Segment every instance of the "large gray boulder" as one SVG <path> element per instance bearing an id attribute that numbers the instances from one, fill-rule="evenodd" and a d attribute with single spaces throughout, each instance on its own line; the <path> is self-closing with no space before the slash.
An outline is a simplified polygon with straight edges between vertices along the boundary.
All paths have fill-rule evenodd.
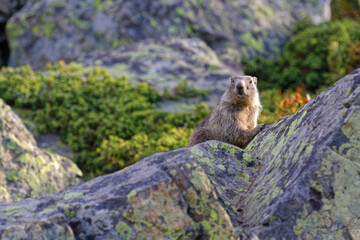
<path id="1" fill-rule="evenodd" d="M 281 238 L 286 239 L 359 239 L 360 229 L 360 110 L 360 69 L 357 69 L 336 83 L 327 90 L 314 97 L 308 104 L 292 115 L 283 118 L 260 133 L 256 137 L 246 148 L 246 152 L 262 160 L 262 166 L 253 185 L 241 202 L 239 206 L 242 210 L 242 220 L 245 224 L 243 232 L 246 236 L 256 235 L 261 239 Z"/>
<path id="2" fill-rule="evenodd" d="M 188 148 L 153 155 L 121 171 L 97 178 L 55 194 L 8 204 L 0 204 L 0 239 L 20 239 L 24 237 L 40 239 L 55 239 L 65 236 L 69 239 L 231 239 L 238 238 L 251 239 L 358 239 L 360 231 L 360 174 L 360 143 L 360 68 L 339 81 L 326 91 L 316 96 L 306 105 L 297 112 L 267 127 L 243 150 L 231 145 L 215 141 L 211 141 Z"/>
<path id="3" fill-rule="evenodd" d="M 239 68 L 239 61 L 242 56 L 264 55 L 271 56 L 278 54 L 291 33 L 295 22 L 307 16 L 311 16 L 316 23 L 329 19 L 329 0 L 317 0 L 308 2 L 300 0 L 289 1 L 281 0 L 232 1 L 212 0 L 190 0 L 186 1 L 178 0 L 155 1 L 147 0 L 76 0 L 68 1 L 46 0 L 29 0 L 22 10 L 13 16 L 7 25 L 7 30 L 11 51 L 12 60 L 16 66 L 29 64 L 36 69 L 42 68 L 49 62 L 54 62 L 62 59 L 67 62 L 75 60 L 87 53 L 96 50 L 110 50 L 126 43 L 131 43 L 150 38 L 157 39 L 164 37 L 198 37 L 204 41 L 218 53 L 225 62 Z"/>
<path id="4" fill-rule="evenodd" d="M 167 91 L 171 95 L 181 98 L 176 101 L 165 101 L 160 108 L 171 111 L 182 110 L 186 104 L 188 110 L 189 104 L 205 102 L 211 107 L 216 107 L 225 88 L 229 86 L 229 77 L 238 73 L 236 71 L 228 67 L 221 61 L 213 50 L 206 45 L 206 43 L 196 38 L 189 39 L 173 38 L 164 38 L 159 40 L 150 39 L 130 44 L 126 44 L 114 50 L 102 51 L 93 51 L 80 58 L 78 61 L 89 67 L 96 65 L 100 66 L 106 70 L 115 77 L 127 76 L 129 81 L 134 83 L 147 82 L 161 92 Z M 204 93 L 199 95 L 195 93 L 196 89 L 201 89 Z"/>
<path id="5" fill-rule="evenodd" d="M 232 239 L 235 234 L 235 229 L 227 211 L 235 217 L 235 211 L 231 207 L 245 192 L 256 171 L 256 160 L 236 147 L 218 142 L 209 142 L 189 149 L 185 148 L 166 153 L 160 153 L 144 159 L 138 163 L 123 170 L 109 175 L 99 177 L 56 194 L 43 196 L 39 198 L 25 200 L 12 205 L 0 204 L 0 239 L 19 239 L 23 237 L 31 239 L 59 239 L 63 236 L 69 239 L 216 239 L 221 236 L 225 239 Z M 246 158 L 247 162 L 236 160 Z M 214 186 L 210 181 L 217 182 Z M 219 199 L 219 192 L 223 198 Z"/>
<path id="6" fill-rule="evenodd" d="M 7 104 L 0 98 L 0 189 L 0 202 L 9 202 L 22 200 L 26 198 L 33 197 L 46 193 L 53 193 L 80 182 L 79 176 L 83 176 L 81 170 L 69 159 L 59 155 L 45 151 L 37 147 L 34 137 L 24 125 L 19 118 Z"/>

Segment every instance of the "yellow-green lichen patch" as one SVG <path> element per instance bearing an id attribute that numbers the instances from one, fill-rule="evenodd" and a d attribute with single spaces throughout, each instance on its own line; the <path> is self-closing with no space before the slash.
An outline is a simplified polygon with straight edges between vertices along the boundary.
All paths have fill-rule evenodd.
<path id="1" fill-rule="evenodd" d="M 169 181 L 161 183 L 156 186 L 156 190 L 149 188 L 133 194 L 128 198 L 129 206 L 128 210 L 123 215 L 124 218 L 133 223 L 133 229 L 132 234 L 136 236 L 138 239 L 153 238 L 155 239 L 160 238 L 164 238 L 164 236 L 170 234 L 169 238 L 173 238 L 177 239 L 181 237 L 185 237 L 188 233 L 186 229 L 194 229 L 195 225 L 191 218 L 187 215 L 186 208 L 181 207 L 178 203 L 178 201 L 183 201 L 180 191 L 174 182 Z"/>
<path id="2" fill-rule="evenodd" d="M 297 235 L 298 235 L 302 234 L 304 230 L 304 226 L 307 225 L 308 220 L 296 219 L 296 224 L 293 228 L 294 233 Z"/>
<path id="3" fill-rule="evenodd" d="M 360 162 L 359 155 L 360 157 L 360 140 L 359 142 L 360 136 L 360 110 L 355 111 L 357 112 L 352 113 L 351 117 L 349 117 L 344 125 L 342 126 L 341 130 L 345 136 L 349 139 L 349 142 L 343 144 L 339 147 L 338 152 L 340 154 L 347 158 L 355 161 Z"/>
<path id="4" fill-rule="evenodd" d="M 211 204 L 207 207 L 213 208 L 212 210 L 208 211 L 204 211 L 204 216 L 207 217 L 203 219 L 205 220 L 200 221 L 204 231 L 204 235 L 208 239 L 232 239 L 234 235 L 234 230 L 231 222 L 229 216 L 225 210 L 221 205 L 219 202 L 215 202 Z M 210 218 L 209 216 L 210 213 Z"/>
<path id="5" fill-rule="evenodd" d="M 229 217 L 225 210 L 217 200 L 217 196 L 213 187 L 209 179 L 202 168 L 199 167 L 192 170 L 190 180 L 193 185 L 193 187 L 187 190 L 184 195 L 185 200 L 189 203 L 190 208 L 194 209 L 194 213 L 196 213 L 196 217 L 192 217 L 195 219 L 199 219 L 202 227 L 205 235 L 210 239 L 212 239 L 217 236 L 224 236 L 224 238 L 231 237 L 233 234 L 233 228 Z"/>
<path id="6" fill-rule="evenodd" d="M 96 10 L 101 12 L 106 10 L 110 8 L 114 3 L 113 0 L 104 0 L 106 1 L 99 0 L 95 0 L 93 4 L 93 6 Z"/>
<path id="7" fill-rule="evenodd" d="M 296 163 L 299 160 L 300 156 L 304 157 L 308 157 L 311 153 L 313 149 L 313 146 L 311 142 L 302 142 L 304 143 L 299 142 L 295 147 L 296 151 L 295 150 L 295 155 L 292 156 L 290 155 L 292 158 L 292 163 Z"/>
<path id="8" fill-rule="evenodd" d="M 55 208 L 47 208 L 43 209 L 40 213 L 39 211 L 39 215 L 45 214 L 49 213 L 54 212 L 58 209 Z"/>
<path id="9" fill-rule="evenodd" d="M 235 177 L 238 178 L 244 179 L 246 182 L 249 182 L 250 176 L 246 173 L 238 173 L 240 174 L 236 174 Z"/>
<path id="10" fill-rule="evenodd" d="M 83 175 L 82 171 L 80 169 L 75 163 L 71 162 L 71 166 L 72 167 L 68 168 L 68 171 L 73 173 L 77 176 L 82 177 Z"/>
<path id="11" fill-rule="evenodd" d="M 184 194 L 184 198 L 189 205 L 190 207 L 195 208 L 196 206 L 198 196 L 195 190 L 192 187 L 188 189 Z"/>
<path id="12" fill-rule="evenodd" d="M 46 161 L 43 156 L 39 155 L 40 156 L 37 156 L 35 160 L 36 160 L 37 165 L 39 169 L 44 165 L 46 164 Z"/>
<path id="13" fill-rule="evenodd" d="M 68 220 L 74 217 L 75 215 L 74 207 L 70 205 L 64 204 L 58 204 L 57 206 L 61 208 L 63 210 L 64 214 Z"/>
<path id="14" fill-rule="evenodd" d="M 30 186 L 32 190 L 32 195 L 39 192 L 40 190 L 41 184 L 39 179 L 33 171 L 31 171 L 26 168 L 22 168 L 19 172 L 19 179 L 20 179 L 26 184 Z"/>
<path id="15" fill-rule="evenodd" d="M 218 219 L 218 215 L 217 215 L 216 211 L 212 210 L 210 212 L 210 216 L 213 221 L 216 221 Z"/>
<path id="16" fill-rule="evenodd" d="M 11 196 L 7 190 L 7 189 L 1 186 L 0 187 L 0 201 L 2 202 L 6 202 L 10 201 L 11 197 Z"/>
<path id="17" fill-rule="evenodd" d="M 30 152 L 33 152 L 35 147 L 32 141 L 21 141 L 17 136 L 10 132 L 9 131 L 8 136 L 11 141 L 10 143 L 14 146 L 10 149 L 14 151 L 18 149 L 25 150 L 26 150 Z"/>
<path id="18" fill-rule="evenodd" d="M 46 165 L 40 169 L 40 176 L 46 176 L 46 174 L 52 171 L 53 171 L 52 165 L 54 164 L 49 164 L 47 165 Z"/>
<path id="19" fill-rule="evenodd" d="M 272 199 L 273 199 L 279 195 L 283 194 L 283 190 L 278 188 L 275 188 L 272 192 Z"/>
<path id="20" fill-rule="evenodd" d="M 171 175 L 174 176 L 177 174 L 177 170 L 173 169 L 171 169 L 170 172 Z"/>
<path id="21" fill-rule="evenodd" d="M 83 197 L 84 194 L 81 192 L 67 192 L 64 197 L 65 200 L 79 198 Z"/>
<path id="22" fill-rule="evenodd" d="M 205 164 L 209 167 L 208 171 L 212 174 L 214 174 L 214 159 L 203 155 L 205 154 L 196 146 L 195 146 L 191 148 L 192 155 L 191 155 L 193 159 L 195 159 L 199 162 L 203 164 Z"/>
<path id="23" fill-rule="evenodd" d="M 169 162 L 173 161 L 174 160 L 182 154 L 178 154 L 173 157 L 167 160 Z"/>
<path id="24" fill-rule="evenodd" d="M 199 167 L 195 168 L 191 171 L 192 178 L 190 180 L 193 185 L 196 189 L 197 190 L 201 192 L 201 194 L 206 195 L 211 191 L 211 184 L 209 179 L 203 169 Z"/>
<path id="25" fill-rule="evenodd" d="M 130 240 L 132 237 L 132 229 L 129 225 L 124 222 L 121 222 L 117 224 L 115 228 L 116 231 L 123 240 Z"/>
<path id="26" fill-rule="evenodd" d="M 17 41 L 25 32 L 25 27 L 21 22 L 9 21 L 8 21 L 6 25 L 6 29 L 8 38 L 12 40 L 10 41 L 9 41 L 11 49 L 15 49 Z"/>
<path id="27" fill-rule="evenodd" d="M 25 164 L 30 162 L 33 161 L 34 158 L 32 154 L 28 153 L 26 153 L 22 154 L 19 158 L 20 162 Z"/>
<path id="28" fill-rule="evenodd" d="M 18 211 L 20 211 L 22 208 L 18 206 L 9 206 L 11 207 L 6 207 L 2 209 L 0 209 L 0 212 L 2 212 L 6 214 L 11 215 Z"/>
<path id="29" fill-rule="evenodd" d="M 10 207 L 6 207 L 0 210 L 0 216 L 6 215 L 12 217 L 18 217 L 23 216 L 25 212 L 31 212 L 35 211 L 35 207 L 19 206 L 8 206 Z"/>
<path id="30" fill-rule="evenodd" d="M 11 170 L 7 175 L 7 179 L 8 181 L 12 181 L 15 182 L 19 180 L 19 176 L 17 172 L 15 170 Z"/>
<path id="31" fill-rule="evenodd" d="M 217 151 L 218 149 L 219 144 L 217 142 L 211 141 L 207 144 L 211 147 L 211 151 Z"/>
<path id="32" fill-rule="evenodd" d="M 191 152 L 193 157 L 195 158 L 199 158 L 204 156 L 204 154 L 202 150 L 201 150 L 196 146 L 195 146 L 191 148 Z"/>
<path id="33" fill-rule="evenodd" d="M 225 170 L 226 169 L 224 165 L 220 164 L 218 164 L 217 167 L 221 170 Z"/>
<path id="34" fill-rule="evenodd" d="M 237 151 L 242 150 L 237 147 L 236 146 L 224 143 L 221 146 L 221 148 L 226 150 L 226 153 L 233 155 L 234 155 Z"/>
<path id="35" fill-rule="evenodd" d="M 349 97 L 348 96 L 351 91 L 351 87 L 349 87 L 346 92 L 345 97 Z"/>
<path id="36" fill-rule="evenodd" d="M 309 214 L 305 206 L 302 213 L 299 215 L 297 223 L 294 227 L 294 233 L 301 234 L 308 239 L 344 239 L 343 234 L 348 234 L 348 229 L 354 229 L 352 234 L 356 235 L 360 225 L 360 202 L 357 200 L 360 199 L 360 177 L 358 174 L 360 167 L 357 163 L 342 157 L 330 149 L 324 151 L 320 168 L 315 173 L 315 178 L 311 181 L 310 186 L 320 192 L 323 197 L 321 199 L 322 204 L 320 209 L 313 211 Z M 329 229 L 335 229 L 330 232 Z"/>
<path id="37" fill-rule="evenodd" d="M 129 200 L 134 196 L 136 196 L 137 192 L 135 189 L 131 191 L 127 196 L 127 197 Z"/>
<path id="38" fill-rule="evenodd" d="M 306 115 L 307 114 L 307 110 L 304 109 L 306 108 L 303 108 L 299 110 L 296 114 L 290 116 L 296 119 L 291 123 L 291 124 L 289 128 L 289 130 L 287 134 L 287 135 L 291 135 L 295 134 L 295 130 L 298 129 L 299 126 L 303 120 L 303 119 Z M 303 112 L 301 116 L 299 118 L 298 115 L 302 113 L 300 112 Z"/>
<path id="39" fill-rule="evenodd" d="M 246 162 L 251 162 L 255 161 L 255 158 L 249 154 L 245 152 L 244 154 L 243 152 L 243 160 Z"/>

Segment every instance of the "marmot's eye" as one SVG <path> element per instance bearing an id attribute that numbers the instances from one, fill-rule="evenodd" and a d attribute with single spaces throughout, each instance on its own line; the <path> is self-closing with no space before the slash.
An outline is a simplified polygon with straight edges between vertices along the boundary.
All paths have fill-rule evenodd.
<path id="1" fill-rule="evenodd" d="M 254 81 L 250 80 L 250 84 L 254 83 L 252 82 Z"/>
<path id="2" fill-rule="evenodd" d="M 231 82 L 234 83 L 234 79 L 232 77 Z"/>

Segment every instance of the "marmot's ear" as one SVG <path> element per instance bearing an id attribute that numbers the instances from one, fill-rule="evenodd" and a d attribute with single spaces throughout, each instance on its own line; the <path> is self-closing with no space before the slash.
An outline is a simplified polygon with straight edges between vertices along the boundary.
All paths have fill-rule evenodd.
<path id="1" fill-rule="evenodd" d="M 253 79 L 255 83 L 256 85 L 257 83 L 257 77 L 253 77 Z"/>

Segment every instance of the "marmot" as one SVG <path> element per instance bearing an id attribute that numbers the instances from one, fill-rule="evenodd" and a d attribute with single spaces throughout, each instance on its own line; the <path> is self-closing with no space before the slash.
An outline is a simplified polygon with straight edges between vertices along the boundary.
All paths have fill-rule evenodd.
<path id="1" fill-rule="evenodd" d="M 231 82 L 230 86 L 226 91 L 221 98 L 220 104 L 202 121 L 192 134 L 189 141 L 189 146 L 210 140 L 217 140 L 235 145 L 243 149 L 247 144 L 266 124 L 257 125 L 258 116 L 262 109 L 257 88 L 257 78 L 250 76 L 234 76 L 230 78 Z"/>

